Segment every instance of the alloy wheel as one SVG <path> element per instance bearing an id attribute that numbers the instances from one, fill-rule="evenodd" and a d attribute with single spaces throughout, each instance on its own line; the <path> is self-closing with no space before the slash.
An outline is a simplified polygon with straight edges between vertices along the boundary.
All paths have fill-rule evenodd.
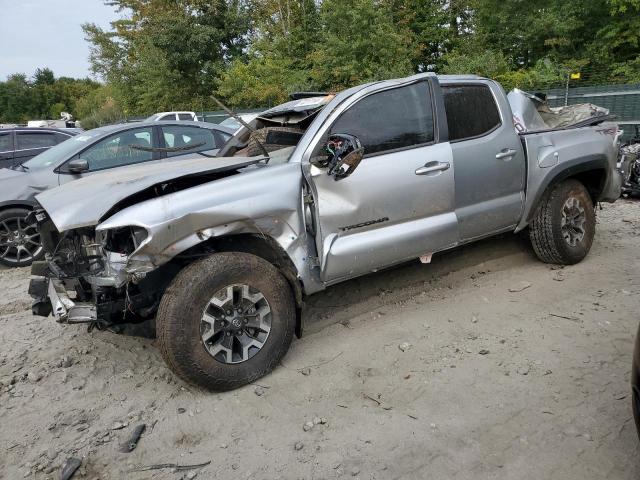
<path id="1" fill-rule="evenodd" d="M 220 289 L 209 301 L 202 314 L 200 329 L 202 343 L 209 354 L 222 363 L 229 364 L 241 363 L 251 358 L 261 350 L 269 335 L 271 328 L 271 309 L 264 295 L 256 289 L 244 284 L 235 284 Z"/>
<path id="2" fill-rule="evenodd" d="M 562 209 L 561 230 L 564 238 L 568 245 L 574 246 L 584 238 L 585 234 L 585 227 L 586 217 L 585 210 L 578 198 L 574 197 L 569 197 L 564 204 Z"/>
<path id="3" fill-rule="evenodd" d="M 40 237 L 35 224 L 29 224 L 23 216 L 7 217 L 0 222 L 0 258 L 8 263 L 19 264 L 32 261 L 41 252 L 42 248 L 40 241 Z"/>

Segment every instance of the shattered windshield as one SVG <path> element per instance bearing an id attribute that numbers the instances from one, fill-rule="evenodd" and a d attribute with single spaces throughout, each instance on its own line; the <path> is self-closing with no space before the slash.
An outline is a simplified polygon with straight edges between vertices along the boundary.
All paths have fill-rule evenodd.
<path id="1" fill-rule="evenodd" d="M 271 163 L 283 163 L 288 161 L 309 126 L 318 113 L 333 99 L 335 95 L 324 95 L 322 96 L 314 96 L 290 101 L 272 108 L 256 116 L 251 123 L 251 131 L 241 131 L 230 143 L 230 147 L 222 150 L 220 156 L 228 155 L 253 157 L 258 156 L 269 157 Z"/>

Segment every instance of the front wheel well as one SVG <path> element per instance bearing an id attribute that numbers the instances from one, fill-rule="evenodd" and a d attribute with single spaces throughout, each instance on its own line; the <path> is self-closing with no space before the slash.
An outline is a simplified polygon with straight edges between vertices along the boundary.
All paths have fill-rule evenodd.
<path id="1" fill-rule="evenodd" d="M 34 209 L 34 206 L 32 205 L 20 203 L 8 203 L 10 204 L 6 204 L 0 205 L 0 211 L 4 211 L 9 209 L 20 208 L 31 211 Z"/>
<path id="2" fill-rule="evenodd" d="M 302 333 L 302 309 L 304 304 L 303 295 L 303 286 L 298 276 L 297 269 L 287 254 L 277 242 L 272 237 L 250 234 L 240 234 L 214 238 L 194 246 L 178 255 L 176 259 L 192 261 L 205 255 L 222 252 L 239 252 L 253 254 L 267 261 L 276 267 L 285 278 L 290 286 L 296 302 L 296 336 L 300 337 Z"/>

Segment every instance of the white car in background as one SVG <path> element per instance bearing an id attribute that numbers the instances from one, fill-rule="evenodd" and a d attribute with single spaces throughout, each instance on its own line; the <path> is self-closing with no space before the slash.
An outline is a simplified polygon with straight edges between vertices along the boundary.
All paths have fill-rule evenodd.
<path id="1" fill-rule="evenodd" d="M 147 121 L 175 121 L 173 120 L 182 121 L 198 121 L 198 118 L 195 112 L 183 111 L 174 111 L 170 112 L 160 112 L 152 115 L 144 120 Z"/>

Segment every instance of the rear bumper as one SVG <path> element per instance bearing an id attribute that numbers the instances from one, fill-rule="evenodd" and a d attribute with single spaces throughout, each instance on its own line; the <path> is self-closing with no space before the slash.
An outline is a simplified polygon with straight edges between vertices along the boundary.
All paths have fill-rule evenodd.
<path id="1" fill-rule="evenodd" d="M 89 323 L 97 320 L 97 310 L 95 304 L 84 302 L 77 302 L 70 298 L 63 281 L 53 278 L 37 277 L 30 280 L 29 292 L 34 300 L 32 306 L 32 310 L 35 315 L 48 316 L 51 312 L 56 320 L 61 323 Z"/>

